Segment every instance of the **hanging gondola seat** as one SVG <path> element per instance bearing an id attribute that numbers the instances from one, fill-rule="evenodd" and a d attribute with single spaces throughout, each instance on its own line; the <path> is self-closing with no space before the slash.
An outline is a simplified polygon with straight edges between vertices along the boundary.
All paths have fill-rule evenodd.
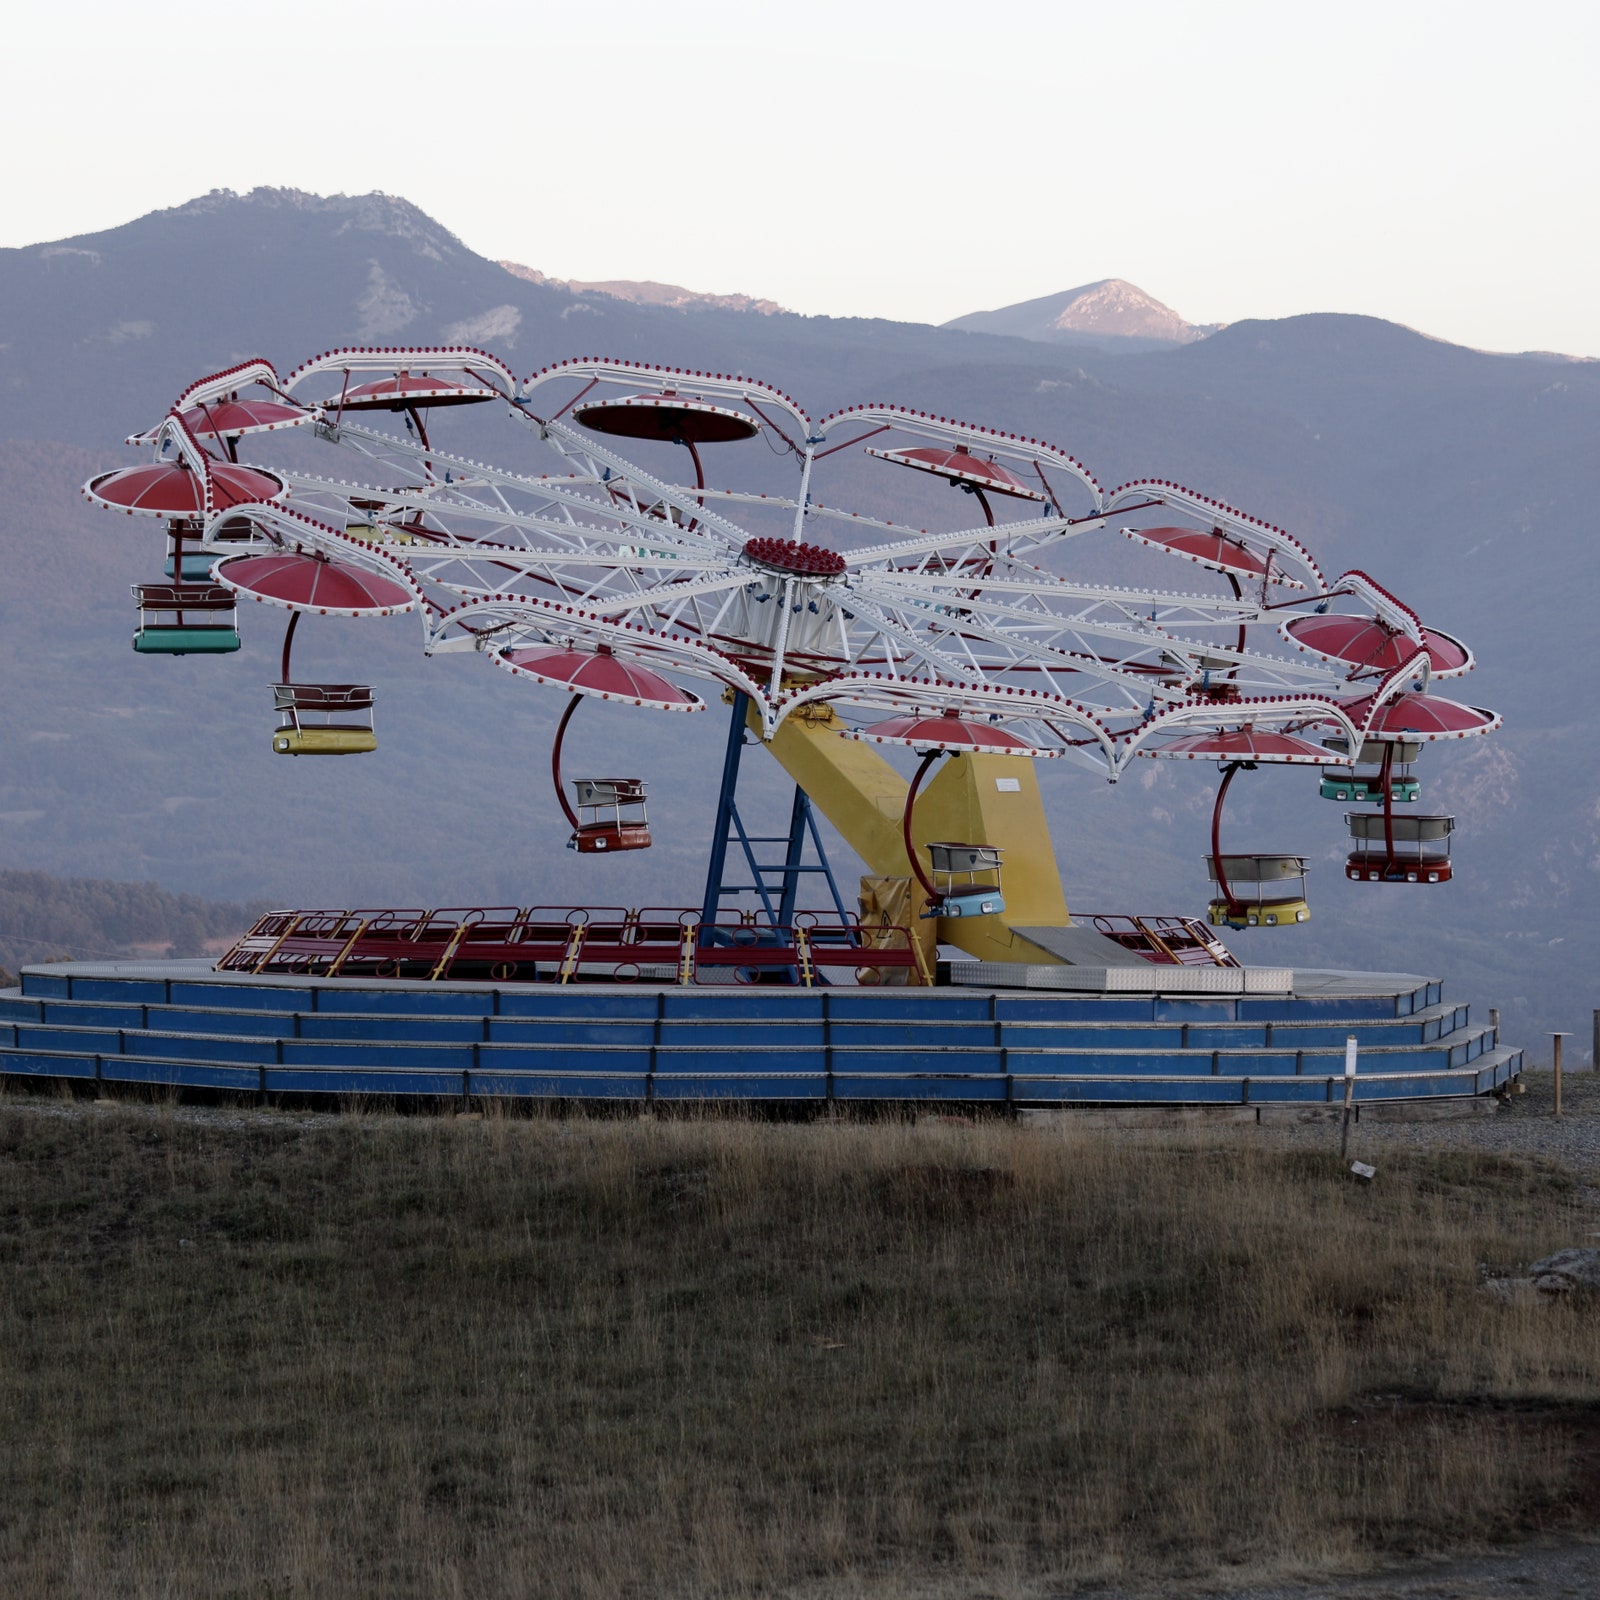
<path id="1" fill-rule="evenodd" d="M 1000 914 L 1006 908 L 1000 885 L 1001 849 L 990 845 L 949 842 L 931 842 L 927 844 L 937 896 L 923 909 L 922 917 L 960 918 Z"/>
<path id="2" fill-rule="evenodd" d="M 213 570 L 220 557 L 214 552 L 185 550 L 182 559 L 182 582 L 210 582 L 213 576 Z M 170 580 L 175 576 L 174 570 L 175 558 L 170 552 L 164 565 L 164 576 Z"/>
<path id="3" fill-rule="evenodd" d="M 1218 857 L 1206 856 L 1209 879 L 1215 884 L 1225 879 L 1232 896 L 1212 899 L 1206 915 L 1211 925 L 1244 928 L 1293 926 L 1310 918 L 1305 885 L 1306 861 L 1302 856 L 1282 854 L 1222 855 L 1222 873 L 1218 873 Z"/>
<path id="4" fill-rule="evenodd" d="M 280 724 L 272 735 L 274 752 L 291 755 L 338 755 L 368 753 L 378 748 L 372 721 L 373 692 L 369 686 L 336 684 L 274 684 L 275 707 L 280 714 Z"/>
<path id="5" fill-rule="evenodd" d="M 1325 768 L 1319 789 L 1322 798 L 1349 803 L 1382 803 L 1382 778 L 1375 774 L 1369 778 L 1345 769 Z M 1392 798 L 1397 802 L 1413 802 L 1418 798 L 1420 787 L 1418 780 L 1409 777 L 1398 778 L 1391 777 Z"/>
<path id="6" fill-rule="evenodd" d="M 1321 797 L 1349 803 L 1381 804 L 1383 800 L 1382 768 L 1386 749 L 1391 749 L 1390 788 L 1392 799 L 1399 802 L 1415 802 L 1421 786 L 1409 770 L 1421 752 L 1421 742 L 1368 740 L 1362 743 L 1356 762 L 1323 767 L 1320 789 Z M 1350 746 L 1342 737 L 1324 740 L 1325 747 L 1336 755 L 1346 755 Z"/>
<path id="7" fill-rule="evenodd" d="M 1366 882 L 1437 884 L 1452 881 L 1450 850 L 1455 823 L 1454 817 L 1409 815 L 1387 818 L 1381 813 L 1347 813 L 1347 826 L 1357 846 L 1346 859 L 1346 878 Z"/>
<path id="8" fill-rule="evenodd" d="M 236 626 L 236 600 L 232 591 L 213 582 L 139 584 L 131 588 L 139 609 L 139 625 L 132 639 L 132 649 L 143 654 L 232 653 L 242 646 Z"/>
<path id="9" fill-rule="evenodd" d="M 368 753 L 377 750 L 376 734 L 369 728 L 329 726 L 298 727 L 281 727 L 273 734 L 273 748 L 276 753 L 295 755 L 338 755 Z"/>
<path id="10" fill-rule="evenodd" d="M 653 842 L 647 823 L 596 822 L 581 825 L 569 839 L 569 847 L 584 853 L 608 853 L 649 848 Z"/>
<path id="11" fill-rule="evenodd" d="M 574 784 L 579 821 L 567 843 L 581 853 L 611 853 L 649 848 L 652 842 L 646 815 L 646 785 L 642 779 L 575 779 Z"/>

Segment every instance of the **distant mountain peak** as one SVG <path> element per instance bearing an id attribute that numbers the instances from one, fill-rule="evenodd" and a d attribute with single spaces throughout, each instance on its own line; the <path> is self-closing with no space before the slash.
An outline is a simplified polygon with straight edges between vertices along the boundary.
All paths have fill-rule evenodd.
<path id="1" fill-rule="evenodd" d="M 1099 344 L 1120 347 L 1164 348 L 1192 343 L 1217 330 L 1217 325 L 1194 325 L 1135 285 L 1118 278 L 1110 278 L 994 310 L 967 314 L 942 325 L 951 329 L 1007 335 L 1054 343 Z"/>
<path id="2" fill-rule="evenodd" d="M 497 264 L 521 280 L 579 295 L 596 294 L 637 304 L 673 310 L 708 309 L 747 312 L 767 316 L 783 313 L 787 309 L 773 301 L 742 294 L 713 294 L 652 281 L 618 280 L 592 281 L 558 279 L 519 263 L 503 260 Z"/>
<path id="3" fill-rule="evenodd" d="M 402 197 L 376 191 L 360 195 L 322 195 L 287 187 L 258 187 L 245 193 L 218 188 L 183 204 L 151 215 L 171 219 L 206 216 L 231 210 L 295 212 L 335 224 L 332 232 L 367 234 L 404 241 L 416 253 L 434 260 L 447 260 L 468 252 L 460 239 L 411 202 Z"/>

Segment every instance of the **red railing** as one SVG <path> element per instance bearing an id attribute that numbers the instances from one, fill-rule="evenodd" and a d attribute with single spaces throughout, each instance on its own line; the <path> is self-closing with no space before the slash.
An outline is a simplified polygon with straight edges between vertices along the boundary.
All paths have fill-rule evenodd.
<path id="1" fill-rule="evenodd" d="M 1198 919 L 1179 916 L 1077 913 L 1074 921 L 1087 923 L 1131 952 L 1154 964 L 1169 965 L 1238 967 L 1240 963 L 1230 950 Z"/>
<path id="2" fill-rule="evenodd" d="M 797 913 L 793 924 L 777 928 L 735 912 L 703 925 L 698 911 L 674 908 L 503 907 L 499 908 L 284 910 L 265 914 L 217 963 L 218 971 L 430 980 L 449 978 L 512 982 L 570 982 L 582 977 L 629 981 L 643 977 L 646 968 L 666 969 L 677 982 L 784 981 L 810 986 L 828 969 L 850 968 L 865 976 L 905 968 L 911 982 L 926 981 L 907 929 L 862 927 L 856 920 L 820 913 Z"/>

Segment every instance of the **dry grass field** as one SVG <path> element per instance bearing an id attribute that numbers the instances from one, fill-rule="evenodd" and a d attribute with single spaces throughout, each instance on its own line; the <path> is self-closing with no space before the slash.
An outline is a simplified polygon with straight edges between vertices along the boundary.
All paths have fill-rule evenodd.
<path id="1" fill-rule="evenodd" d="M 1334 1152 L 1202 1135 L 1152 1141 L 994 1124 L 272 1116 L 10 1102 L 0 1103 L 0 1587 L 5 1596 L 859 1596 L 1061 1594 L 1083 1584 L 1343 1572 L 1410 1553 L 1600 1525 L 1600 1318 L 1589 1305 L 1503 1305 L 1478 1292 L 1480 1263 L 1517 1263 L 1589 1237 L 1594 1193 L 1549 1159 L 1435 1150 L 1391 1151 L 1370 1187 L 1340 1178 Z"/>

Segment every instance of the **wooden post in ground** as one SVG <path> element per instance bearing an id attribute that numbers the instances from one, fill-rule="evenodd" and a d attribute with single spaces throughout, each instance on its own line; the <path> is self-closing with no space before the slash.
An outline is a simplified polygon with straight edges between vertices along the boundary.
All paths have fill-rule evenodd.
<path id="1" fill-rule="evenodd" d="M 1499 1033 L 1500 1017 L 1498 1008 L 1490 1008 L 1488 1015 L 1493 1037 L 1494 1046 L 1499 1047 Z"/>
<path id="2" fill-rule="evenodd" d="M 1593 1023 L 1591 1065 L 1591 1071 L 1600 1072 L 1600 1009 L 1596 1009 L 1593 1014 Z"/>
<path id="3" fill-rule="evenodd" d="M 1357 1036 L 1347 1036 L 1344 1070 L 1344 1089 L 1340 1160 L 1342 1169 L 1347 1161 L 1348 1137 L 1356 1075 L 1358 1045 Z"/>
<path id="4" fill-rule="evenodd" d="M 1562 1055 L 1564 1038 L 1571 1035 L 1561 1032 L 1552 1032 L 1553 1048 L 1554 1114 L 1559 1119 L 1562 1115 L 1563 1060 Z"/>

